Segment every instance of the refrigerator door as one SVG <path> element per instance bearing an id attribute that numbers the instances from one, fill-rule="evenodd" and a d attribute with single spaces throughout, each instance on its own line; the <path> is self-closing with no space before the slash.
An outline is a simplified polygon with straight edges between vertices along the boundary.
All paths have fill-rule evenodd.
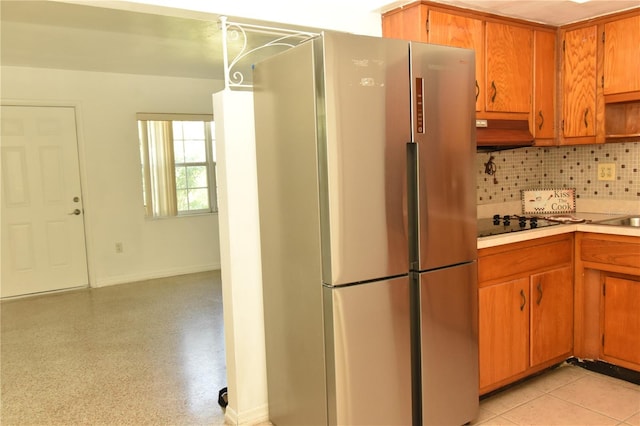
<path id="1" fill-rule="evenodd" d="M 470 50 L 416 43 L 411 43 L 411 58 L 412 102 L 413 107 L 412 128 L 414 140 L 417 144 L 418 170 L 418 201 L 419 271 L 471 261 L 476 258 L 476 177 L 474 173 L 476 148 L 475 125 L 475 53 Z"/>
<path id="2" fill-rule="evenodd" d="M 405 145 L 410 139 L 410 114 L 408 68 L 408 43 L 404 41 L 346 34 L 327 33 L 315 41 L 317 82 L 318 142 L 318 153 L 320 168 L 320 199 L 322 224 L 323 280 L 327 285 L 340 285 L 406 274 L 408 270 L 408 244 L 406 226 L 406 162 Z"/>
<path id="3" fill-rule="evenodd" d="M 478 337 L 477 314 L 477 265 L 475 261 L 467 264 L 427 272 L 420 274 L 420 303 L 422 391 L 422 413 L 423 425 L 465 424 L 476 417 L 479 405 L 478 388 Z"/>
<path id="4" fill-rule="evenodd" d="M 408 425 L 412 424 L 411 409 L 411 376 L 409 318 L 409 277 L 400 277 L 395 279 L 342 287 L 324 287 L 325 301 L 325 320 L 333 323 L 325 328 L 328 334 L 326 339 L 327 345 L 327 360 L 329 373 L 327 382 L 330 425 Z"/>

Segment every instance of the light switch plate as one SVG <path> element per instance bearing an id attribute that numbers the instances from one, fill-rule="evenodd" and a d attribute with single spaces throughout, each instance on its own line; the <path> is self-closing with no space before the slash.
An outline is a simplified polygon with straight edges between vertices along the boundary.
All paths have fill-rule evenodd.
<path id="1" fill-rule="evenodd" d="M 611 181 L 615 180 L 615 163 L 600 163 L 597 170 L 598 176 L 598 180 L 603 181 Z"/>

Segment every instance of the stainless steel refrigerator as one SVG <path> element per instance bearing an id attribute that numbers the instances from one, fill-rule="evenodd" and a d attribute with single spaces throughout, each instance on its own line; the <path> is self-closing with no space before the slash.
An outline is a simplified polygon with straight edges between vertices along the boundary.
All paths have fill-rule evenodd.
<path id="1" fill-rule="evenodd" d="M 475 155 L 475 60 L 473 51 L 419 43 L 330 32 L 254 65 L 254 98 L 269 410 L 270 420 L 277 425 L 461 425 L 474 419 L 478 406 L 476 246 Z"/>

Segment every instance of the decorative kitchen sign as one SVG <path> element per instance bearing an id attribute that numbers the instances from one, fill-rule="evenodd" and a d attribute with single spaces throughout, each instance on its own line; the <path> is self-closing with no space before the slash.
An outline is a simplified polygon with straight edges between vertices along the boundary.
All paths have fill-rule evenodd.
<path id="1" fill-rule="evenodd" d="M 529 214 L 565 213 L 573 213 L 576 211 L 575 204 L 575 188 L 564 188 L 560 189 L 549 189 L 527 190 L 521 191 L 522 195 L 523 214 Z"/>

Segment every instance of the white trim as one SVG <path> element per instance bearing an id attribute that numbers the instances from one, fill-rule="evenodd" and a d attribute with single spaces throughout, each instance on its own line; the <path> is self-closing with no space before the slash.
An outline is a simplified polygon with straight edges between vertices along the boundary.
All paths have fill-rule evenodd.
<path id="1" fill-rule="evenodd" d="M 99 280 L 94 287 L 104 287 L 114 285 L 124 284 L 160 278 L 164 278 L 169 277 L 194 273 L 205 272 L 215 270 L 220 270 L 221 266 L 220 263 L 212 263 L 208 264 L 198 265 L 193 266 L 174 268 L 150 272 L 136 274 L 120 275 Z"/>
<path id="2" fill-rule="evenodd" d="M 269 421 L 268 405 L 264 403 L 264 405 L 245 411 L 237 413 L 229 406 L 225 409 L 225 424 L 242 426 L 249 425 L 255 425 Z"/>
<path id="3" fill-rule="evenodd" d="M 136 113 L 137 120 L 150 121 L 214 121 L 213 114 L 199 114 L 177 113 L 143 113 Z"/>

